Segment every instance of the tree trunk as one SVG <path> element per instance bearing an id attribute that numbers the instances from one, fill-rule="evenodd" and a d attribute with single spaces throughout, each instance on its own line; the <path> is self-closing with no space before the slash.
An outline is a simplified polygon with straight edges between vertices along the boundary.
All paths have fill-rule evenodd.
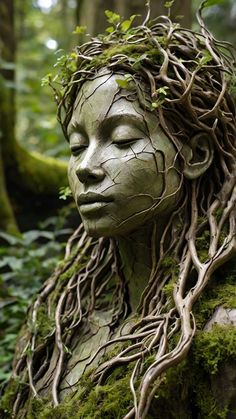
<path id="1" fill-rule="evenodd" d="M 3 168 L 2 154 L 0 151 L 0 230 L 4 230 L 7 233 L 15 235 L 18 235 L 19 233 L 13 210 L 10 202 L 6 188 L 5 180 L 5 176 Z"/>
<path id="2" fill-rule="evenodd" d="M 15 78 L 15 47 L 14 24 L 14 4 L 13 0 L 1 0 L 0 7 L 0 48 L 1 58 L 3 65 L 0 71 L 0 90 L 1 94 L 0 107 L 0 130 L 1 156 L 0 169 L 2 173 L 0 189 L 0 219 L 5 221 L 0 223 L 0 228 L 6 231 L 17 232 L 13 209 L 11 207 L 9 196 L 9 191 L 15 199 L 25 194 L 28 196 L 24 200 L 24 210 L 28 203 L 29 209 L 32 213 L 31 204 L 39 195 L 43 202 L 47 201 L 47 205 L 50 209 L 51 204 L 57 202 L 59 187 L 67 185 L 66 163 L 53 158 L 47 158 L 38 154 L 29 152 L 17 143 L 15 136 L 15 92 L 14 88 Z"/>
<path id="3" fill-rule="evenodd" d="M 77 0 L 77 24 L 87 26 L 87 31 L 92 35 L 96 35 L 103 32 L 108 25 L 105 18 L 104 11 L 107 9 L 111 10 L 121 15 L 122 17 L 127 18 L 134 14 L 140 14 L 141 16 L 136 19 L 136 22 L 141 23 L 146 13 L 145 0 L 87 0 L 85 1 Z M 183 27 L 191 27 L 191 13 L 192 15 L 191 6 L 191 0 L 176 0 L 171 8 L 171 16 L 173 20 L 178 20 Z M 155 0 L 151 0 L 151 18 L 153 18 L 163 14 L 167 15 L 167 9 L 164 5 L 165 1 Z"/>

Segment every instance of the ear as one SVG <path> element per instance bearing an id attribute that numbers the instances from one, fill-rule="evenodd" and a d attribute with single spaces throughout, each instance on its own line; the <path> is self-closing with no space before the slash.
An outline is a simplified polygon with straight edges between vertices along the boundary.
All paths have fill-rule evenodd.
<path id="1" fill-rule="evenodd" d="M 185 161 L 184 168 L 183 172 L 186 178 L 191 179 L 195 179 L 199 177 L 208 169 L 212 162 L 213 158 L 214 151 L 208 135 L 202 132 L 197 134 L 191 138 L 188 144 L 184 144 L 182 150 L 182 154 Z"/>

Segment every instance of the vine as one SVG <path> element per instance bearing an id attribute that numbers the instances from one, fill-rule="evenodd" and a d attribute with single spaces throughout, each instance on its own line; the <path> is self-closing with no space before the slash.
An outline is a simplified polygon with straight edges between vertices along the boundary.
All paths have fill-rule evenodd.
<path id="1" fill-rule="evenodd" d="M 91 375 L 91 380 L 103 386 L 117 367 L 133 363 L 129 386 L 134 403 L 123 419 L 144 419 L 148 414 L 154 396 L 158 391 L 167 372 L 186 358 L 197 330 L 193 307 L 210 281 L 217 269 L 236 254 L 235 221 L 236 187 L 236 119 L 234 103 L 228 91 L 234 76 L 235 53 L 228 44 L 215 40 L 205 26 L 202 17 L 203 3 L 197 15 L 201 31 L 196 33 L 171 22 L 168 17 L 161 17 L 149 22 L 149 9 L 143 25 L 132 27 L 134 17 L 122 23 L 117 15 L 106 13 L 112 24 L 106 35 L 101 35 L 76 48 L 72 54 L 59 58 L 58 65 L 62 69 L 55 77 L 49 76 L 45 82 L 52 86 L 58 106 L 58 118 L 67 139 L 67 127 L 72 115 L 75 99 L 84 82 L 98 78 L 100 69 L 105 68 L 112 73 L 126 75 L 123 79 L 117 78 L 118 87 L 126 92 L 127 101 L 136 98 L 144 109 L 157 114 L 162 129 L 175 145 L 178 151 L 177 158 L 183 163 L 182 144 L 188 143 L 190 136 L 207 133 L 214 151 L 213 163 L 205 174 L 194 180 L 187 180 L 182 176 L 183 197 L 180 205 L 172 214 L 164 230 L 160 244 L 160 254 L 156 255 L 155 219 L 152 240 L 152 271 L 147 285 L 140 299 L 136 322 L 124 336 L 112 339 L 98 349 L 94 357 L 98 356 L 104 348 L 120 343 L 125 344 L 116 355 L 100 363 Z M 41 398 L 39 389 L 50 388 L 54 406 L 58 406 L 60 399 L 60 385 L 73 345 L 73 340 L 85 321 L 95 309 L 105 308 L 112 311 L 110 327 L 114 329 L 129 315 L 127 291 L 115 239 L 89 239 L 81 225 L 68 242 L 64 264 L 59 267 L 41 290 L 30 312 L 30 336 L 14 370 L 14 375 L 28 374 L 28 387 L 35 398 Z M 47 315 L 54 320 L 54 326 L 43 342 L 38 336 L 37 327 L 38 317 L 43 304 Z M 25 389 L 17 394 L 13 410 L 14 416 L 23 407 L 29 393 Z M 146 362 L 150 354 L 155 355 L 147 369 Z M 204 250 L 201 246 L 201 239 L 204 235 Z M 54 368 L 47 374 L 53 360 Z M 113 297 L 106 301 L 107 294 Z"/>

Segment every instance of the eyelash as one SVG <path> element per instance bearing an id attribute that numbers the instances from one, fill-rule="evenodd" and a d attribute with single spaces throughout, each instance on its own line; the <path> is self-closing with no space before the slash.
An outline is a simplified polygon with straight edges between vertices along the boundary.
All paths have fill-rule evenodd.
<path id="1" fill-rule="evenodd" d="M 117 141 L 113 141 L 112 145 L 113 144 L 114 144 L 120 147 L 127 147 L 139 140 L 139 138 L 132 138 L 134 139 L 129 139 L 122 141 L 121 140 Z"/>
<path id="2" fill-rule="evenodd" d="M 75 146 L 70 148 L 71 152 L 72 155 L 74 156 L 78 156 L 86 147 L 87 146 Z"/>
<path id="3" fill-rule="evenodd" d="M 126 148 L 133 144 L 134 143 L 140 139 L 138 138 L 134 138 L 132 139 L 128 139 L 123 141 L 121 140 L 113 141 L 112 144 L 113 144 L 120 148 Z M 88 146 L 84 145 L 78 146 L 80 145 L 71 147 L 71 153 L 73 156 L 77 156 Z"/>

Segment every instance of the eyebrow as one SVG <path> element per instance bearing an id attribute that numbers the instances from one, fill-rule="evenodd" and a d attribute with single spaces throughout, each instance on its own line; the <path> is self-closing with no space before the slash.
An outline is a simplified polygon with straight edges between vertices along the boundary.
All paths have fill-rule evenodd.
<path id="1" fill-rule="evenodd" d="M 117 114 L 109 116 L 103 119 L 99 127 L 99 132 L 100 132 L 104 129 L 108 129 L 110 125 L 111 124 L 116 127 L 121 124 L 124 123 L 131 123 L 135 126 L 142 131 L 146 131 L 146 126 L 144 120 L 141 116 L 137 116 L 133 114 L 127 113 L 123 113 L 125 114 Z M 85 135 L 87 135 L 85 131 L 84 126 L 76 121 L 69 123 L 68 130 L 68 136 L 74 132 L 77 131 Z"/>
<path id="2" fill-rule="evenodd" d="M 72 122 L 70 122 L 67 129 L 67 135 L 70 136 L 73 132 L 78 131 L 82 133 L 83 135 L 85 132 L 84 127 L 76 121 Z"/>
<path id="3" fill-rule="evenodd" d="M 131 123 L 137 127 L 138 128 L 144 130 L 145 128 L 145 124 L 143 118 L 140 117 L 133 114 L 127 113 L 123 113 L 125 114 L 117 114 L 106 117 L 101 123 L 100 128 L 100 130 L 104 128 L 108 128 L 110 124 L 117 126 L 122 123 Z"/>

